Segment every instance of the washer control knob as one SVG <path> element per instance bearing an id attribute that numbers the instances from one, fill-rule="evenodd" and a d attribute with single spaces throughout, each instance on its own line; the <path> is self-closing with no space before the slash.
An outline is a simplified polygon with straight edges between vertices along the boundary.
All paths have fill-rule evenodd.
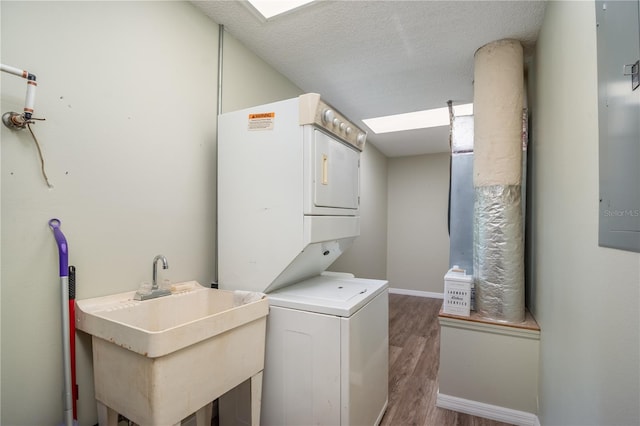
<path id="1" fill-rule="evenodd" d="M 346 124 L 343 122 L 341 122 L 340 125 L 340 131 L 344 132 L 346 128 Z"/>
<path id="2" fill-rule="evenodd" d="M 361 147 L 364 145 L 366 138 L 366 134 L 361 132 L 360 132 L 357 137 L 357 144 L 360 148 Z"/>
<path id="3" fill-rule="evenodd" d="M 336 127 L 338 127 L 340 122 L 339 123 L 339 119 L 338 118 L 334 118 L 332 124 L 333 122 L 333 126 Z"/>
<path id="4" fill-rule="evenodd" d="M 333 110 L 329 109 L 325 109 L 322 113 L 321 118 L 323 123 L 325 124 L 329 124 L 333 122 L 334 120 L 335 114 Z"/>
<path id="5" fill-rule="evenodd" d="M 347 126 L 345 130 L 346 135 L 347 137 L 351 135 L 352 131 L 352 128 L 349 126 Z"/>

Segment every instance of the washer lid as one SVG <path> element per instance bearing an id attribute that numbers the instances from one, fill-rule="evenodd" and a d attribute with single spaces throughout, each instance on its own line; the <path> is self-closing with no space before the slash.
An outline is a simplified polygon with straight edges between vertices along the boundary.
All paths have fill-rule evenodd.
<path id="1" fill-rule="evenodd" d="M 388 286 L 388 282 L 384 280 L 378 280 L 321 276 L 317 276 L 267 294 L 270 305 L 344 317 L 349 317 L 381 292 L 385 291 Z"/>

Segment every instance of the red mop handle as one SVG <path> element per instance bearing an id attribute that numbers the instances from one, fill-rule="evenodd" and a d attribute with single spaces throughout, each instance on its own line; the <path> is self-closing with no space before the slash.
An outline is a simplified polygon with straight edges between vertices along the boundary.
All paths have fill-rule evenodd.
<path id="1" fill-rule="evenodd" d="M 72 393 L 73 411 L 73 419 L 78 420 L 77 411 L 78 389 L 76 378 L 76 361 L 75 338 L 75 280 L 76 276 L 75 271 L 75 266 L 69 266 L 69 299 L 68 303 L 69 307 L 69 322 L 70 338 L 71 372 Z"/>

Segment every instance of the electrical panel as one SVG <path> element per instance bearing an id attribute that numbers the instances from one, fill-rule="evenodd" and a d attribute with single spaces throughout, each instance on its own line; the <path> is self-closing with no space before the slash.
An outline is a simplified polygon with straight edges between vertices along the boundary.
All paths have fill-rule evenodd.
<path id="1" fill-rule="evenodd" d="M 640 252 L 640 67 L 640 0 L 632 1 L 596 1 L 598 80 L 599 141 L 599 245 L 624 250 Z"/>

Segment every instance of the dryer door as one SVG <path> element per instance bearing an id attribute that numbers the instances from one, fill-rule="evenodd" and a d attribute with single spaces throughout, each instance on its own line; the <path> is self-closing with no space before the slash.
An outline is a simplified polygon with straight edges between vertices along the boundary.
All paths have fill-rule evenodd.
<path id="1" fill-rule="evenodd" d="M 345 209 L 357 211 L 359 206 L 359 152 L 339 141 L 318 130 L 314 130 L 314 167 L 313 202 L 315 207 L 323 207 Z"/>

